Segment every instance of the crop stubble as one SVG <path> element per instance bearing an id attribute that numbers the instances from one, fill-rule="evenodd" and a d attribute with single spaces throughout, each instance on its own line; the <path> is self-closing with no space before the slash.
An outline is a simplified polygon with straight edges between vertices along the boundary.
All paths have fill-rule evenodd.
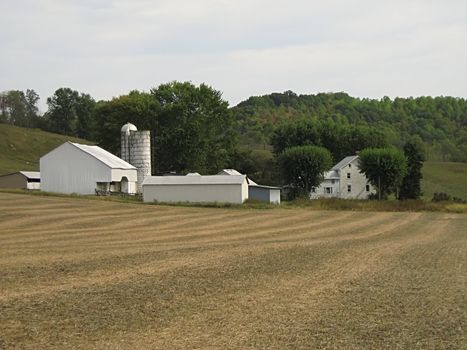
<path id="1" fill-rule="evenodd" d="M 247 210 L 149 206 L 65 198 L 41 197 L 0 193 L 0 348 L 49 349 L 76 348 L 143 349 L 232 348 L 415 349 L 462 349 L 465 345 L 465 331 L 467 326 L 465 257 L 467 253 L 466 235 L 467 219 L 465 214 L 314 211 L 303 209 Z"/>

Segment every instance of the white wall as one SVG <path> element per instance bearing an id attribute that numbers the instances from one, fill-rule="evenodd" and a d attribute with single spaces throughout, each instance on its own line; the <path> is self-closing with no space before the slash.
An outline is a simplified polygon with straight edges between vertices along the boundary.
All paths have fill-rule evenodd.
<path id="1" fill-rule="evenodd" d="M 197 203 L 216 202 L 240 204 L 244 202 L 248 197 L 248 185 L 246 181 L 241 185 L 239 184 L 214 184 L 192 185 L 166 185 L 148 184 L 143 186 L 143 202 L 152 202 L 156 201 L 161 202 L 192 202 Z"/>
<path id="2" fill-rule="evenodd" d="M 359 164 L 359 159 L 357 158 L 352 162 L 348 165 L 341 169 L 340 174 L 340 193 L 339 198 L 356 199 L 366 199 L 370 194 L 375 192 L 370 184 L 370 191 L 366 191 L 366 186 L 368 183 L 368 181 L 364 174 L 360 173 Z M 349 193 L 347 187 L 349 185 L 351 186 L 351 190 Z M 347 173 L 350 173 L 350 178 L 351 179 L 347 178 Z"/>
<path id="3" fill-rule="evenodd" d="M 112 169 L 87 153 L 68 143 L 64 143 L 44 156 L 40 159 L 41 179 L 41 190 L 45 191 L 62 193 L 95 194 L 96 182 L 110 182 L 114 181 L 119 182 L 123 176 L 126 176 L 130 182 L 136 181 L 136 169 L 128 170 Z"/>

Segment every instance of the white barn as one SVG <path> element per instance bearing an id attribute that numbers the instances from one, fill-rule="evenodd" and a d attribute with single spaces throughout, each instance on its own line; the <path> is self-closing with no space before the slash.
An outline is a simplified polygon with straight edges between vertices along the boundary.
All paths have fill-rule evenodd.
<path id="1" fill-rule="evenodd" d="M 359 159 L 358 155 L 345 157 L 329 171 L 324 174 L 324 180 L 318 188 L 313 188 L 310 194 L 310 199 L 325 198 L 363 199 L 367 199 L 370 195 L 375 193 L 375 190 L 364 174 L 360 173 L 359 163 Z"/>
<path id="2" fill-rule="evenodd" d="M 86 195 L 89 194 L 94 194 L 98 191 L 102 191 L 130 193 L 136 193 L 137 171 L 135 167 L 107 151 L 97 146 L 84 145 L 70 142 L 66 142 L 40 158 L 41 186 L 41 190 L 46 191 L 69 194 L 74 193 Z"/>
<path id="3" fill-rule="evenodd" d="M 215 202 L 241 204 L 248 199 L 248 183 L 245 175 L 212 175 L 204 176 L 197 174 L 191 174 L 187 176 L 154 176 L 146 177 L 143 183 L 143 202 L 183 202 L 202 203 Z"/>

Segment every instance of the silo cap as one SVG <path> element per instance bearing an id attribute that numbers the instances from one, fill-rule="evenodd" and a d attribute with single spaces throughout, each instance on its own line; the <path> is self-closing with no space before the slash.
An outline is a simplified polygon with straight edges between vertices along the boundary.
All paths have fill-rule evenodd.
<path id="1" fill-rule="evenodd" d="M 131 131 L 137 131 L 137 127 L 134 125 L 128 122 L 127 124 L 123 125 L 122 129 L 121 127 L 121 132 L 124 133 L 129 133 Z"/>

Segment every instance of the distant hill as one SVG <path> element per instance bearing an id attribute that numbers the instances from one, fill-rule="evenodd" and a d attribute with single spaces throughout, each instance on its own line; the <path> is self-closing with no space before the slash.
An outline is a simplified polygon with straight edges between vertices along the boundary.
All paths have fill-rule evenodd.
<path id="1" fill-rule="evenodd" d="M 423 176 L 422 185 L 423 197 L 430 200 L 435 192 L 444 192 L 450 195 L 467 200 L 467 163 L 441 162 L 433 162 L 429 161 L 424 163 L 424 166 L 422 170 Z"/>
<path id="2" fill-rule="evenodd" d="M 467 162 L 467 100 L 462 98 L 446 97 L 390 98 L 386 97 L 379 100 L 373 99 L 364 99 L 352 97 L 345 93 L 321 93 L 314 95 L 298 95 L 291 91 L 281 93 L 274 93 L 262 96 L 252 96 L 231 109 L 238 123 L 241 136 L 241 143 L 249 145 L 267 145 L 276 126 L 281 123 L 300 118 L 322 120 L 330 119 L 342 125 L 366 125 L 377 128 L 385 133 L 389 141 L 397 147 L 401 147 L 406 140 L 416 135 L 424 142 L 430 160 L 436 160 L 462 162 Z"/>
<path id="3" fill-rule="evenodd" d="M 23 170 L 28 170 L 39 171 L 39 160 L 41 156 L 68 140 L 74 142 L 89 144 L 92 142 L 72 137 L 46 132 L 36 129 L 31 129 L 23 128 L 6 124 L 0 124 L 0 175 Z"/>

